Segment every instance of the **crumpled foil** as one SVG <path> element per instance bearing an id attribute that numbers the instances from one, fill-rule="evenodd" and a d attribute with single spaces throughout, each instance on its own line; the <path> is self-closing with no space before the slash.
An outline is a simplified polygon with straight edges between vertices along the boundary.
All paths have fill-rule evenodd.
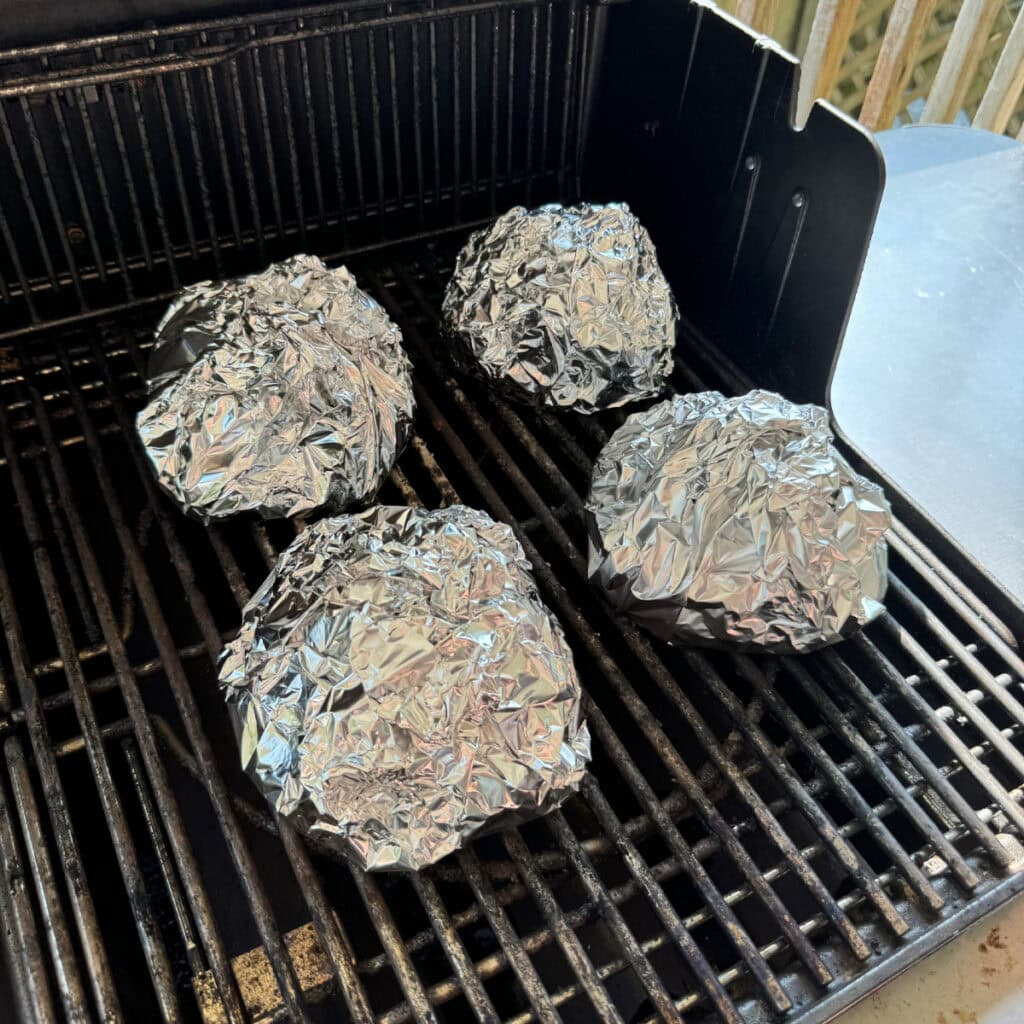
<path id="1" fill-rule="evenodd" d="M 629 417 L 603 449 L 595 465 L 587 507 L 590 536 L 589 576 L 615 606 L 667 641 L 800 653 L 829 644 L 858 630 L 882 612 L 888 562 L 884 533 L 893 521 L 882 488 L 855 473 L 833 445 L 826 410 L 813 405 L 796 405 L 771 392 L 756 390 L 735 399 L 711 392 L 677 396 Z"/>
<path id="2" fill-rule="evenodd" d="M 516 206 L 487 228 L 474 233 L 460 253 L 441 310 L 446 331 L 454 339 L 453 356 L 462 369 L 499 386 L 513 397 L 588 413 L 655 396 L 665 390 L 672 368 L 677 310 L 648 233 L 624 204 L 561 206 L 552 204 L 532 211 Z"/>
<path id="3" fill-rule="evenodd" d="M 306 831 L 335 843 L 364 869 L 419 869 L 444 857 L 482 829 L 548 812 L 578 787 L 590 754 L 589 732 L 580 719 L 581 688 L 562 629 L 539 598 L 524 553 L 508 527 L 462 505 L 439 510 L 377 506 L 363 513 L 320 520 L 297 536 L 243 612 L 241 631 L 222 656 L 219 675 L 239 733 L 242 762 L 276 809 Z"/>
<path id="4" fill-rule="evenodd" d="M 298 255 L 247 278 L 189 286 L 173 301 L 158 326 L 148 372 L 152 386 L 160 389 L 137 417 L 137 431 L 161 485 L 183 509 L 206 522 L 252 509 L 267 518 L 297 515 L 326 506 L 337 510 L 372 497 L 393 467 L 409 433 L 414 410 L 410 365 L 402 347 L 400 330 L 344 267 L 331 271 L 315 256 Z"/>

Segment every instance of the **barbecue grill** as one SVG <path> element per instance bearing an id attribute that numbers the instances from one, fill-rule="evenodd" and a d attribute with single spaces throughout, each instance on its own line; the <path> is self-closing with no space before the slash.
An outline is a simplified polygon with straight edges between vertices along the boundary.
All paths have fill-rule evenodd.
<path id="1" fill-rule="evenodd" d="M 679 391 L 773 386 L 795 399 L 823 401 L 883 183 L 880 159 L 868 135 L 822 104 L 794 131 L 795 61 L 705 4 L 648 0 L 608 3 L 579 0 L 356 1 L 142 29 L 0 53 L 0 492 L 5 522 L 0 544 L 0 863 L 10 1002 L 23 1020 L 240 1021 L 624 1020 L 825 1021 L 1024 887 L 1021 610 L 888 480 L 895 513 L 888 612 L 862 636 L 815 655 L 767 659 L 665 647 L 611 616 L 586 584 L 582 505 L 594 456 L 623 414 L 584 417 L 518 408 L 451 375 L 437 330 L 441 293 L 467 230 L 513 204 L 586 198 L 627 200 L 650 229 L 684 315 L 674 383 Z M 169 294 L 186 281 L 242 273 L 302 249 L 344 261 L 401 326 L 416 368 L 417 432 L 380 497 L 388 503 L 474 504 L 513 526 L 576 653 L 595 748 L 583 791 L 548 818 L 486 838 L 418 875 L 368 876 L 273 818 L 239 767 L 213 664 L 244 603 L 300 524 L 239 521 L 207 528 L 184 518 L 159 494 L 133 433 L 153 326 Z"/>

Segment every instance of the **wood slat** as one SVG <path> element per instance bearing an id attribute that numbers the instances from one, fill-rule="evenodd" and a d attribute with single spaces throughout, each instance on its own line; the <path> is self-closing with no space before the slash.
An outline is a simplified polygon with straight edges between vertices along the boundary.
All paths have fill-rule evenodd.
<path id="1" fill-rule="evenodd" d="M 772 35 L 778 15 L 779 0 L 739 0 L 736 9 L 736 17 L 747 24 L 752 28 L 759 32 Z"/>
<path id="2" fill-rule="evenodd" d="M 860 117 L 861 122 L 868 128 L 875 131 L 889 128 L 902 105 L 902 99 L 916 55 L 934 11 L 935 0 L 896 0 L 891 13 L 879 56 L 867 89 Z"/>
<path id="3" fill-rule="evenodd" d="M 966 0 L 959 13 L 927 99 L 921 121 L 926 122 L 951 122 L 962 108 L 967 91 L 974 77 L 991 32 L 993 21 L 1004 0 Z"/>
<path id="4" fill-rule="evenodd" d="M 986 129 L 999 133 L 1004 131 L 1019 99 L 1024 83 L 1024 8 L 1018 13 L 1003 50 L 978 109 L 973 122 L 974 127 Z"/>
<path id="5" fill-rule="evenodd" d="M 843 56 L 846 51 L 860 4 L 859 0 L 820 0 L 815 13 L 802 63 L 797 109 L 797 124 L 804 125 L 814 100 L 820 97 L 830 97 L 838 79 Z"/>

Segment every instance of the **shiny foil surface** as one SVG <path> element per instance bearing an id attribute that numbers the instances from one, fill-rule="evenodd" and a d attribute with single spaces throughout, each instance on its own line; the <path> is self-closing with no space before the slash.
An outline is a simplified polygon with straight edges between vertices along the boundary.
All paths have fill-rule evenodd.
<path id="1" fill-rule="evenodd" d="M 243 766 L 254 776 L 274 808 L 304 829 L 335 843 L 364 869 L 418 869 L 441 859 L 482 829 L 541 814 L 559 805 L 580 784 L 590 753 L 589 733 L 580 719 L 581 688 L 563 632 L 538 595 L 525 555 L 510 529 L 463 505 L 440 510 L 378 506 L 359 514 L 322 519 L 298 535 L 244 610 L 241 631 L 223 653 L 219 677 L 238 729 Z"/>
<path id="2" fill-rule="evenodd" d="M 474 233 L 460 253 L 442 305 L 445 330 L 454 340 L 454 357 L 463 370 L 496 385 L 513 397 L 588 413 L 656 396 L 664 390 L 671 372 L 677 312 L 648 233 L 625 204 L 570 206 L 547 205 L 533 211 L 515 206 L 489 227 Z"/>
<path id="3" fill-rule="evenodd" d="M 183 510 L 205 521 L 253 510 L 267 519 L 295 515 L 326 507 L 336 511 L 372 497 L 390 472 L 408 436 L 414 411 L 411 371 L 398 328 L 344 267 L 332 271 L 315 256 L 298 255 L 247 278 L 189 286 L 174 300 L 158 326 L 149 368 L 150 385 L 159 389 L 137 416 L 137 430 L 160 483 Z"/>
<path id="4" fill-rule="evenodd" d="M 678 396 L 629 417 L 603 449 L 595 465 L 587 505 L 590 546 L 589 575 L 615 607 L 667 641 L 785 652 L 802 652 L 830 644 L 858 630 L 883 611 L 887 565 L 885 532 L 891 524 L 890 508 L 880 487 L 857 474 L 835 448 L 826 410 L 812 405 L 796 405 L 771 392 L 754 391 L 733 399 L 714 391 Z"/>

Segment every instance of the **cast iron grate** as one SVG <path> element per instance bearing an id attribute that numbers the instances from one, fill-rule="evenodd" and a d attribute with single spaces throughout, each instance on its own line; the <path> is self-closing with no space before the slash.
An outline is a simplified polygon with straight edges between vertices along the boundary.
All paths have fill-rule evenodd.
<path id="1" fill-rule="evenodd" d="M 4 626 L 0 835 L 4 907 L 18 1004 L 27 1017 L 195 1020 L 292 1019 L 421 1020 L 821 1020 L 940 940 L 956 923 L 1021 885 L 1023 665 L 1007 629 L 901 524 L 894 532 L 889 612 L 865 635 L 819 655 L 777 661 L 667 648 L 609 616 L 584 581 L 585 537 L 581 509 L 592 459 L 621 416 L 568 417 L 516 407 L 450 376 L 436 331 L 437 308 L 455 244 L 442 241 L 365 257 L 350 265 L 402 327 L 417 369 L 417 434 L 380 497 L 382 501 L 475 504 L 514 526 L 534 565 L 542 592 L 565 626 L 585 683 L 596 759 L 581 794 L 545 820 L 489 837 L 416 878 L 363 875 L 273 821 L 241 772 L 213 677 L 214 659 L 245 601 L 296 527 L 248 521 L 207 529 L 182 517 L 158 495 L 130 430 L 155 309 L 14 343 L 0 354 L 0 495 L 6 515 L 0 551 L 0 605 Z M 680 347 L 675 384 L 680 390 L 744 385 L 697 336 L 688 336 Z"/>

